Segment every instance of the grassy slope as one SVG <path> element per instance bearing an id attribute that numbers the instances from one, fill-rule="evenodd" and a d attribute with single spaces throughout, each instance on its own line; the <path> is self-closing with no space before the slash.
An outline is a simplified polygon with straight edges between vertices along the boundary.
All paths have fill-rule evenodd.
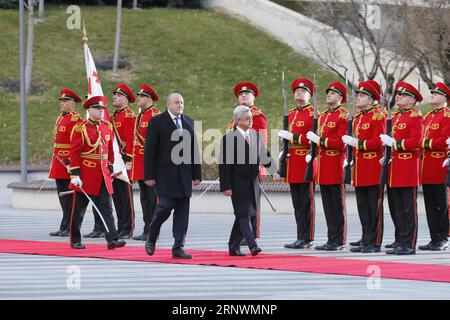
<path id="1" fill-rule="evenodd" d="M 164 9 L 152 9 L 136 12 L 125 8 L 123 14 L 122 37 L 120 57 L 132 61 L 133 67 L 120 73 L 120 81 L 111 82 L 109 72 L 99 71 L 104 93 L 111 99 L 111 91 L 118 82 L 125 82 L 136 91 L 141 82 L 150 83 L 163 98 L 170 90 L 180 90 L 185 96 L 186 113 L 203 122 L 203 128 L 224 128 L 228 122 L 233 107 L 236 103 L 232 90 L 236 82 L 245 80 L 255 82 L 261 91 L 256 104 L 261 106 L 269 119 L 269 129 L 282 127 L 282 105 L 280 85 L 280 70 L 285 68 L 290 104 L 292 100 L 290 83 L 295 77 L 302 76 L 312 77 L 312 72 L 316 72 L 321 102 L 324 96 L 323 91 L 329 81 L 335 80 L 335 76 L 317 66 L 288 47 L 253 27 L 222 14 L 208 11 Z M 45 24 L 35 24 L 35 42 L 33 68 L 33 78 L 42 82 L 49 90 L 42 94 L 33 95 L 28 98 L 28 129 L 30 162 L 34 164 L 47 163 L 52 147 L 52 127 L 59 112 L 58 99 L 60 87 L 69 87 L 84 96 L 86 89 L 85 69 L 80 30 L 67 30 L 65 6 L 47 7 Z M 86 23 L 90 48 L 94 58 L 112 56 L 114 43 L 116 11 L 114 7 L 82 7 L 82 18 Z M 19 159 L 20 95 L 0 91 L 0 164 L 17 163 Z M 0 26 L 2 30 L 2 58 L 0 62 L 0 79 L 18 77 L 18 41 L 19 35 L 17 10 L 1 10 L 0 15 Z M 163 100 L 158 105 L 163 107 Z"/>

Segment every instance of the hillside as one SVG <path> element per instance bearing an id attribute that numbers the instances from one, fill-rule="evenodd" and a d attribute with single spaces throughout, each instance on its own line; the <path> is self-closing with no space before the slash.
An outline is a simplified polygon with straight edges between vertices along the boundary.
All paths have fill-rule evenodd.
<path id="1" fill-rule="evenodd" d="M 269 119 L 269 129 L 280 128 L 282 124 L 282 108 L 280 70 L 285 69 L 290 106 L 292 103 L 291 81 L 298 76 L 312 77 L 316 73 L 321 102 L 324 97 L 324 89 L 330 81 L 336 80 L 334 75 L 322 69 L 309 60 L 296 53 L 290 48 L 251 26 L 220 13 L 201 10 L 151 9 L 140 11 L 124 9 L 120 56 L 131 63 L 131 67 L 120 71 L 120 81 L 110 81 L 110 71 L 98 70 L 105 94 L 111 100 L 111 93 L 116 83 L 125 82 L 136 91 L 142 81 L 154 87 L 162 99 L 157 106 L 163 109 L 165 95 L 172 90 L 181 91 L 185 97 L 186 113 L 203 122 L 203 129 L 214 128 L 225 129 L 236 101 L 232 89 L 238 81 L 251 81 L 257 84 L 261 92 L 256 104 L 261 106 Z M 82 43 L 80 30 L 70 30 L 66 28 L 66 7 L 62 6 L 47 7 L 45 24 L 35 24 L 35 40 L 33 70 L 33 78 L 43 91 L 31 95 L 28 99 L 28 121 L 29 155 L 31 164 L 47 164 L 51 153 L 53 124 L 59 113 L 58 92 L 61 87 L 71 88 L 81 95 L 85 95 L 87 87 Z M 20 95 L 0 88 L 0 133 L 2 137 L 0 151 L 0 165 L 15 164 L 20 160 L 20 122 Z M 82 7 L 82 17 L 85 21 L 91 52 L 96 60 L 112 57 L 114 44 L 116 13 L 115 7 Z M 0 10 L 0 25 L 3 31 L 2 56 L 0 72 L 0 84 L 19 75 L 19 31 L 18 13 L 14 10 Z M 136 112 L 136 105 L 131 106 Z M 78 111 L 83 111 L 80 105 Z"/>

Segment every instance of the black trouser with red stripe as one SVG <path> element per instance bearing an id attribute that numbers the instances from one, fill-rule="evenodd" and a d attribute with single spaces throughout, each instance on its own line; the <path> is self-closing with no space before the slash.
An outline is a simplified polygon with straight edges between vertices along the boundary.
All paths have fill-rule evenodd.
<path id="1" fill-rule="evenodd" d="M 115 210 L 117 215 L 118 223 L 118 234 L 123 233 L 132 236 L 134 229 L 134 206 L 132 192 L 132 188 L 130 184 L 122 180 L 115 178 L 113 181 L 113 199 Z"/>
<path id="2" fill-rule="evenodd" d="M 344 184 L 337 184 L 335 185 L 320 185 L 321 196 L 328 230 L 328 244 L 335 244 L 344 245 L 346 241 L 346 226 L 345 191 Z"/>
<path id="3" fill-rule="evenodd" d="M 355 187 L 356 201 L 360 220 L 362 227 L 362 240 L 365 245 L 373 245 L 379 247 L 381 246 L 383 231 L 383 191 L 380 185 L 373 186 Z"/>
<path id="4" fill-rule="evenodd" d="M 145 183 L 143 180 L 137 180 L 140 188 L 140 200 L 143 214 L 144 226 L 143 234 L 148 234 L 149 228 L 156 206 L 156 199 L 155 188 L 147 185 Z"/>
<path id="5" fill-rule="evenodd" d="M 70 220 L 72 209 L 72 195 L 59 196 L 59 193 L 71 190 L 69 189 L 70 179 L 55 179 L 58 195 L 59 201 L 63 212 L 63 216 L 60 225 L 59 229 L 60 231 L 64 231 L 69 229 Z"/>
<path id="6" fill-rule="evenodd" d="M 423 193 L 426 212 L 429 229 L 432 242 L 447 241 L 449 232 L 448 192 L 448 191 L 444 184 L 423 184 Z"/>
<path id="7" fill-rule="evenodd" d="M 417 207 L 417 187 L 402 187 L 398 188 L 391 188 L 395 213 L 395 220 L 397 224 L 398 232 L 398 238 L 397 240 L 400 247 L 405 247 L 415 249 L 417 240 L 417 228 L 418 224 Z"/>
<path id="8" fill-rule="evenodd" d="M 386 185 L 387 193 L 388 204 L 390 215 L 394 225 L 394 229 L 395 241 L 397 244 L 399 241 L 399 232 L 400 228 L 398 226 L 397 219 L 396 221 L 395 209 L 394 196 L 393 198 L 392 188 Z"/>
<path id="9" fill-rule="evenodd" d="M 101 212 L 99 218 L 102 224 L 104 220 L 104 227 L 106 231 L 106 241 L 116 240 L 118 238 L 114 222 L 114 218 L 112 212 L 111 198 L 106 188 L 105 182 L 102 181 L 99 196 L 89 195 L 89 196 Z M 81 237 L 80 230 L 82 223 L 89 201 L 87 197 L 83 193 L 75 192 L 72 199 L 73 203 L 70 226 L 70 239 L 71 243 L 76 243 L 81 242 Z"/>
<path id="10" fill-rule="evenodd" d="M 294 210 L 297 227 L 297 240 L 313 241 L 314 239 L 315 218 L 314 195 L 314 183 L 310 182 L 311 183 L 290 183 L 290 189 Z"/>

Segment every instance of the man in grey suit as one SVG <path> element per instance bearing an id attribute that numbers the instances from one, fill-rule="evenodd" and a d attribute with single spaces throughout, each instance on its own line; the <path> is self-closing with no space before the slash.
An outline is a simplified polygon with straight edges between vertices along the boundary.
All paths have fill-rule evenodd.
<path id="1" fill-rule="evenodd" d="M 229 241 L 229 256 L 246 256 L 240 250 L 240 242 L 245 239 L 253 257 L 261 251 L 256 242 L 249 217 L 256 215 L 256 201 L 261 191 L 261 187 L 259 179 L 259 165 L 262 164 L 268 169 L 275 179 L 279 180 L 278 169 L 274 161 L 265 147 L 260 134 L 251 129 L 252 125 L 252 114 L 250 108 L 243 106 L 239 106 L 234 109 L 233 115 L 235 126 L 233 130 L 228 133 L 222 138 L 219 162 L 220 190 L 227 196 L 231 196 L 235 218 Z"/>
<path id="2" fill-rule="evenodd" d="M 166 106 L 167 110 L 151 119 L 147 133 L 144 152 L 144 180 L 147 185 L 155 188 L 155 192 L 159 199 L 149 229 L 148 238 L 145 247 L 148 255 L 153 255 L 157 239 L 162 225 L 169 217 L 173 209 L 173 236 L 175 240 L 172 249 L 172 258 L 177 259 L 191 259 L 192 255 L 186 253 L 183 249 L 188 226 L 190 198 L 192 194 L 192 186 L 200 185 L 201 177 L 201 168 L 198 149 L 194 129 L 194 122 L 192 118 L 183 115 L 184 107 L 184 99 L 180 93 L 174 92 L 167 97 Z"/>

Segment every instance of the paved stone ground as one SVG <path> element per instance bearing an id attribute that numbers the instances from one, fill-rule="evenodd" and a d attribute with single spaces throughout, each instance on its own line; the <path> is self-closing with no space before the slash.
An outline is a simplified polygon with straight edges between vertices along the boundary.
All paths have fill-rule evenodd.
<path id="1" fill-rule="evenodd" d="M 379 289 L 372 289 L 377 282 L 365 277 L 326 275 L 308 273 L 201 266 L 192 266 L 156 263 L 135 262 L 9 254 L 0 254 L 0 299 L 189 299 L 200 300 L 217 299 L 221 300 L 238 299 L 258 300 L 263 299 L 305 299 L 450 299 L 450 284 L 419 281 L 380 279 Z M 262 217 L 262 238 L 258 241 L 264 253 L 284 253 L 373 260 L 376 266 L 376 261 L 395 261 L 450 265 L 450 252 L 435 253 L 419 252 L 414 256 L 400 257 L 383 254 L 355 254 L 348 251 L 327 253 L 310 250 L 289 250 L 283 248 L 283 244 L 292 241 L 295 233 L 294 215 L 282 214 L 267 214 Z M 67 242 L 68 238 L 55 238 L 47 236 L 49 232 L 56 230 L 60 220 L 60 213 L 56 211 L 24 210 L 12 209 L 9 203 L 11 194 L 0 185 L 0 238 Z M 225 250 L 233 218 L 231 213 L 217 214 L 201 214 L 193 212 L 191 216 L 186 243 L 186 249 Z M 356 212 L 348 212 L 348 241 L 358 240 L 361 230 Z M 173 240 L 171 236 L 171 218 L 162 228 L 158 247 L 170 248 Z M 71 265 L 79 268 L 81 276 L 80 289 L 70 290 L 67 285 Z M 316 245 L 325 242 L 326 236 L 325 218 L 320 214 L 316 219 Z M 419 231 L 418 244 L 428 242 L 428 231 L 423 213 L 419 218 Z M 384 243 L 393 241 L 393 227 L 388 214 L 386 214 Z M 93 227 L 93 216 L 88 212 L 81 232 L 88 233 Z M 136 234 L 142 230 L 142 216 L 137 214 Z M 103 239 L 86 239 L 85 243 L 105 243 Z M 127 246 L 143 246 L 142 242 L 129 240 Z"/>

